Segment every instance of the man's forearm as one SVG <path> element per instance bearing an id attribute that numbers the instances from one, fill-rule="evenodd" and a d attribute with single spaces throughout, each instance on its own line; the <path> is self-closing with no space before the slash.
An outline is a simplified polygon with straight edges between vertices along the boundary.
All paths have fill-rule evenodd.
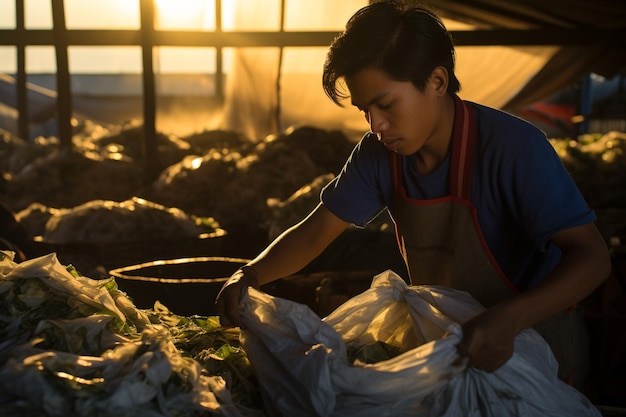
<path id="1" fill-rule="evenodd" d="M 337 219 L 324 206 L 319 206 L 313 213 L 300 223 L 288 229 L 276 238 L 269 246 L 250 262 L 257 274 L 260 284 L 265 284 L 280 278 L 295 274 L 320 255 L 329 244 L 342 232 L 347 228 L 348 224 Z"/>
<path id="2" fill-rule="evenodd" d="M 568 309 L 579 303 L 589 295 L 608 278 L 611 269 L 610 258 L 604 242 L 600 236 L 594 236 L 597 232 L 588 225 L 580 227 L 589 229 L 582 232 L 583 234 L 592 236 L 583 244 L 561 244 L 562 255 L 561 260 L 541 284 L 505 302 L 496 308 L 509 317 L 518 332 L 532 326 L 557 313 Z M 558 237 L 556 242 L 560 243 Z"/>

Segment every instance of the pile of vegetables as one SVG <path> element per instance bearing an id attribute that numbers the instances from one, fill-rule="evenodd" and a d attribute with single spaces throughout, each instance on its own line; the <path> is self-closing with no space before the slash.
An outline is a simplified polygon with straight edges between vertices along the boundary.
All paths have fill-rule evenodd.
<path id="1" fill-rule="evenodd" d="M 562 139 L 550 139 L 550 141 L 590 205 L 593 209 L 620 208 L 626 208 L 626 133 L 611 132 L 606 134 L 588 134 L 579 136 L 576 141 L 568 138 Z"/>
<path id="2" fill-rule="evenodd" d="M 59 142 L 57 138 L 48 138 L 38 137 L 32 142 L 28 142 L 14 135 L 3 129 L 0 129 L 0 169 L 2 172 L 2 176 L 5 181 L 11 181 L 16 174 L 38 158 L 48 155 L 59 147 Z"/>
<path id="3" fill-rule="evenodd" d="M 626 133 L 612 132 L 605 134 L 588 134 L 579 136 L 576 140 L 567 138 L 550 140 L 570 174 L 578 186 L 590 207 L 595 210 L 598 217 L 596 224 L 609 246 L 622 246 L 626 244 Z"/>
<path id="4" fill-rule="evenodd" d="M 267 205 L 270 211 L 267 228 L 269 233 L 269 238 L 273 240 L 277 236 L 288 228 L 300 221 L 318 205 L 320 200 L 320 194 L 324 186 L 336 176 L 332 173 L 328 173 L 317 177 L 307 184 L 303 186 L 286 199 L 282 201 L 276 198 L 271 198 L 267 199 Z"/>
<path id="5" fill-rule="evenodd" d="M 145 198 L 167 206 L 176 206 L 200 216 L 213 216 L 228 231 L 234 225 L 244 225 L 250 228 L 261 228 L 271 221 L 273 210 L 268 206 L 267 199 L 285 200 L 303 186 L 328 173 L 338 174 L 354 145 L 346 136 L 339 132 L 322 130 L 310 127 L 287 129 L 282 135 L 271 135 L 255 143 L 250 141 L 243 145 L 234 137 L 231 146 L 212 140 L 216 146 L 203 154 L 186 156 L 179 163 L 169 166 L 142 194 Z"/>
<path id="6" fill-rule="evenodd" d="M 203 218 L 214 218 L 228 233 L 241 231 L 247 236 L 272 238 L 303 217 L 317 204 L 321 187 L 339 172 L 354 146 L 354 141 L 339 131 L 330 131 L 308 126 L 288 128 L 283 132 L 263 138 L 247 138 L 238 133 L 218 130 L 203 132 L 180 138 L 158 133 L 156 140 L 156 172 L 148 177 L 141 149 L 143 129 L 134 125 L 102 126 L 87 121 L 75 128 L 72 151 L 61 151 L 57 138 L 38 138 L 31 142 L 26 142 L 0 130 L 0 168 L 2 175 L 0 182 L 0 200 L 19 215 L 31 233 L 30 225 L 37 223 L 41 229 L 44 217 L 97 200 L 123 202 L 135 196 L 167 207 L 176 207 L 185 212 Z M 572 138 L 554 138 L 550 140 L 591 207 L 598 213 L 600 229 L 608 239 L 626 234 L 626 198 L 626 133 L 612 132 L 605 134 L 590 134 Z M 254 249 L 244 256 L 254 255 L 258 247 L 265 247 L 268 239 L 250 244 Z M 389 229 L 389 218 L 370 226 Z M 24 210 L 33 217 L 33 222 L 21 215 Z"/>
<path id="7" fill-rule="evenodd" d="M 371 364 L 391 359 L 403 353 L 401 348 L 382 341 L 376 341 L 358 347 L 350 346 L 347 347 L 347 354 L 348 362 L 352 364 Z"/>
<path id="8" fill-rule="evenodd" d="M 58 139 L 54 137 L 48 138 L 39 137 L 31 142 L 21 140 L 0 129 L 0 141 L 7 144 L 0 152 L 0 167 L 5 182 L 2 188 L 3 199 L 9 202 L 13 211 L 20 211 L 34 202 L 57 208 L 72 207 L 94 199 L 106 199 L 119 201 L 132 197 L 145 185 L 146 175 L 144 168 L 142 146 L 142 128 L 130 125 L 104 126 L 87 121 L 76 130 L 72 140 L 72 149 L 61 149 Z M 155 160 L 156 169 L 160 170 L 181 160 L 192 149 L 188 142 L 176 137 L 159 133 L 156 139 L 156 145 L 158 156 Z"/>
<path id="9" fill-rule="evenodd" d="M 123 201 L 135 196 L 169 207 L 177 207 L 188 213 L 203 217 L 214 217 L 226 230 L 242 228 L 262 229 L 271 221 L 272 211 L 267 205 L 267 198 L 283 200 L 321 175 L 338 174 L 355 143 L 340 131 L 329 131 L 307 126 L 290 128 L 279 134 L 260 138 L 245 138 L 239 133 L 217 130 L 204 132 L 180 138 L 173 135 L 157 134 L 155 156 L 152 166 L 156 172 L 147 173 L 142 149 L 143 129 L 134 125 L 102 126 L 87 121 L 76 127 L 71 150 L 61 149 L 57 138 L 39 138 L 32 142 L 26 142 L 0 130 L 0 138 L 5 145 L 0 151 L 0 168 L 4 181 L 0 183 L 0 197 L 15 213 L 29 209 L 34 203 L 55 210 L 75 207 L 94 200 Z"/>
<path id="10" fill-rule="evenodd" d="M 213 218 L 202 219 L 188 214 L 177 208 L 164 206 L 139 198 L 134 197 L 127 200 L 119 202 L 108 200 L 93 200 L 70 209 L 61 209 L 51 215 L 46 223 L 43 235 L 44 240 L 52 242 L 75 243 L 79 242 L 94 243 L 146 242 L 153 239 L 172 240 L 178 240 L 186 238 L 197 238 L 201 233 L 213 233 L 220 227 Z"/>
<path id="11" fill-rule="evenodd" d="M 109 269 L 171 257 L 204 256 L 216 255 L 219 247 L 215 240 L 225 236 L 225 232 L 214 218 L 191 215 L 175 207 L 167 207 L 135 196 L 124 201 L 100 200 L 92 200 L 75 207 L 58 209 L 35 203 L 17 213 L 16 217 L 27 235 L 36 240 L 27 249 L 31 257 L 52 252 L 56 252 L 61 262 L 74 265 L 85 274 L 93 278 L 106 278 Z"/>
<path id="12" fill-rule="evenodd" d="M 19 263 L 13 262 L 14 252 L 0 251 L 0 415 L 43 416 L 155 417 L 222 416 L 245 417 L 264 416 L 257 384 L 246 356 L 239 343 L 238 330 L 221 328 L 217 317 L 194 316 L 190 317 L 177 316 L 157 301 L 153 309 L 138 310 L 124 292 L 119 291 L 114 279 L 96 280 L 83 276 L 70 265 L 64 266 L 51 254 Z"/>
<path id="13" fill-rule="evenodd" d="M 76 150 L 64 150 L 52 148 L 48 154 L 37 158 L 12 175 L 5 185 L 4 199 L 11 204 L 14 211 L 20 211 L 34 202 L 57 208 L 70 207 L 95 199 L 107 199 L 119 201 L 132 197 L 136 191 L 142 184 L 142 168 L 132 161 L 120 158 L 115 154 L 102 155 L 96 152 Z"/>

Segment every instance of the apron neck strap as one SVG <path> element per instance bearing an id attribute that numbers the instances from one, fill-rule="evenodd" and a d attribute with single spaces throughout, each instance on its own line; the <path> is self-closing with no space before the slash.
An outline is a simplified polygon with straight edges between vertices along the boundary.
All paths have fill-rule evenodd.
<path id="1" fill-rule="evenodd" d="M 452 136 L 452 150 L 449 176 L 450 194 L 451 196 L 469 200 L 472 180 L 472 169 L 474 157 L 474 152 L 477 140 L 477 130 L 475 112 L 473 106 L 462 100 L 456 95 L 454 95 L 455 107 L 455 115 Z M 390 151 L 388 153 L 391 166 L 392 179 L 396 196 L 401 184 L 401 156 L 395 153 Z"/>
<path id="2" fill-rule="evenodd" d="M 472 168 L 477 137 L 476 117 L 473 107 L 468 103 L 462 100 L 456 95 L 454 95 L 455 107 L 455 115 L 452 136 L 452 149 L 450 171 L 450 194 L 454 197 L 459 197 L 469 201 L 472 177 Z"/>

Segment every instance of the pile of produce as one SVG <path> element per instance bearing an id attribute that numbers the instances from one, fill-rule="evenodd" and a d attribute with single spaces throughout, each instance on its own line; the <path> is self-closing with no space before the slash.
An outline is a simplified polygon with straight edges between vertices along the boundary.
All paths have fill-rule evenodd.
<path id="1" fill-rule="evenodd" d="M 2 199 L 9 203 L 14 211 L 19 211 L 34 203 L 38 203 L 55 208 L 72 207 L 94 199 L 107 199 L 119 201 L 132 197 L 144 186 L 146 172 L 142 160 L 143 150 L 142 131 L 140 127 L 128 126 L 107 127 L 91 123 L 87 123 L 81 126 L 82 130 L 76 133 L 72 140 L 72 150 L 61 149 L 57 138 L 38 138 L 32 142 L 25 142 L 10 135 L 6 132 L 0 131 L 0 137 L 11 146 L 4 147 L 0 153 L 0 165 L 4 180 L 2 191 Z M 190 151 L 191 147 L 187 142 L 174 136 L 158 134 L 156 140 L 157 150 L 156 166 L 159 171 L 178 161 Z"/>
<path id="2" fill-rule="evenodd" d="M 72 151 L 62 151 L 56 138 L 40 138 L 28 143 L 1 131 L 0 167 L 2 174 L 0 185 L 0 200 L 16 212 L 27 210 L 43 218 L 56 210 L 75 207 L 94 200 L 124 201 L 136 196 L 167 207 L 176 207 L 191 215 L 214 218 L 226 230 L 241 230 L 272 237 L 306 215 L 317 202 L 320 186 L 339 172 L 355 143 L 339 131 L 328 131 L 308 126 L 290 128 L 279 134 L 260 139 L 246 138 L 235 132 L 217 130 L 198 133 L 183 138 L 162 134 L 157 134 L 155 167 L 159 171 L 150 177 L 145 173 L 146 163 L 142 160 L 143 132 L 138 126 L 103 126 L 87 121 L 76 127 Z M 626 202 L 626 133 L 611 132 L 607 134 L 583 135 L 577 138 L 554 138 L 550 140 L 592 208 L 599 212 L 601 229 L 608 222 L 607 235 L 621 233 Z"/>
<path id="3" fill-rule="evenodd" d="M 626 133 L 612 132 L 605 135 L 597 134 L 580 135 L 576 141 L 568 138 L 562 139 L 549 139 L 588 203 L 595 211 L 598 217 L 596 224 L 609 246 L 622 246 L 626 244 Z"/>
<path id="4" fill-rule="evenodd" d="M 43 236 L 45 233 L 47 221 L 53 216 L 58 215 L 65 209 L 62 209 L 51 207 L 38 203 L 33 203 L 24 209 L 16 213 L 16 218 L 22 226 L 27 236 L 33 238 L 39 236 Z"/>
<path id="5" fill-rule="evenodd" d="M 225 207 L 223 200 L 231 192 L 228 186 L 235 176 L 238 169 L 237 165 L 242 156 L 238 152 L 225 149 L 223 152 L 214 151 L 202 156 L 191 155 L 164 170 L 158 178 L 145 193 L 145 198 L 167 206 L 175 205 L 182 208 L 187 212 L 196 214 L 201 216 L 206 215 L 216 216 L 215 207 Z M 236 194 L 238 190 L 233 190 L 232 193 Z M 222 216 L 217 215 L 221 222 Z"/>
<path id="6" fill-rule="evenodd" d="M 25 141 L 0 128 L 0 169 L 5 180 L 11 180 L 13 176 L 17 174 L 28 166 L 33 162 L 41 157 L 47 156 L 59 148 L 59 140 L 55 137 L 46 138 L 42 137 L 38 137 L 31 142 Z"/>
<path id="7" fill-rule="evenodd" d="M 109 134 L 96 138 L 90 138 L 79 142 L 77 148 L 82 148 L 91 149 L 103 155 L 116 154 L 127 160 L 138 162 L 142 160 L 144 154 L 143 145 L 143 126 L 132 126 L 120 131 L 113 130 Z M 155 140 L 156 150 L 155 148 L 156 162 L 156 171 L 159 172 L 168 166 L 181 160 L 183 157 L 191 152 L 191 145 L 185 140 L 173 135 L 168 135 L 157 132 Z"/>
<path id="8" fill-rule="evenodd" d="M 219 226 L 211 217 L 203 219 L 189 215 L 180 209 L 167 207 L 136 197 L 120 202 L 108 200 L 93 200 L 70 209 L 63 209 L 55 211 L 46 222 L 42 238 L 46 241 L 60 243 L 72 243 L 85 242 L 94 243 L 147 242 L 155 239 L 166 240 L 179 240 L 187 238 L 197 238 L 200 234 L 215 232 Z"/>
<path id="9" fill-rule="evenodd" d="M 269 211 L 269 215 L 267 226 L 269 237 L 272 240 L 285 230 L 305 218 L 320 202 L 320 195 L 322 190 L 336 175 L 332 173 L 318 176 L 309 183 L 303 186 L 286 199 L 282 200 L 271 198 L 267 199 L 267 204 Z M 387 211 L 383 210 L 378 216 L 364 227 L 371 231 L 394 232 L 394 225 Z"/>
<path id="10" fill-rule="evenodd" d="M 318 205 L 320 201 L 320 194 L 324 186 L 334 178 L 335 174 L 330 173 L 318 176 L 314 180 L 300 188 L 285 200 L 280 200 L 276 198 L 268 198 L 267 205 L 270 211 L 268 227 L 269 238 L 272 240 L 285 230 L 300 221 Z"/>
<path id="11" fill-rule="evenodd" d="M 210 416 L 251 417 L 264 415 L 258 387 L 245 352 L 240 346 L 238 330 L 221 328 L 217 316 L 177 316 L 157 301 L 153 309 L 137 309 L 125 293 L 119 291 L 114 279 L 96 280 L 83 276 L 70 265 L 61 265 L 53 254 L 19 263 L 13 262 L 13 252 L 0 251 L 0 415 L 31 416 L 167 417 Z"/>
<path id="12" fill-rule="evenodd" d="M 626 208 L 626 133 L 612 132 L 604 135 L 598 134 L 581 135 L 575 140 L 567 138 L 563 139 L 549 139 L 576 183 L 592 208 L 596 209 L 617 208 Z"/>
<path id="13" fill-rule="evenodd" d="M 100 126 L 91 122 L 85 122 L 77 128 L 71 150 L 61 150 L 57 138 L 46 139 L 40 138 L 29 144 L 7 133 L 1 136 L 6 145 L 0 153 L 0 166 L 4 180 L 0 185 L 0 199 L 17 213 L 37 203 L 52 210 L 75 207 L 93 200 L 123 201 L 135 196 L 169 207 L 177 207 L 188 213 L 203 217 L 213 217 L 228 230 L 231 226 L 262 227 L 267 224 L 271 212 L 267 205 L 267 198 L 283 200 L 317 177 L 329 173 L 338 173 L 355 144 L 342 133 L 309 127 L 289 128 L 284 133 L 257 140 L 250 140 L 237 133 L 218 130 L 199 133 L 183 138 L 161 134 L 157 135 L 156 159 L 150 162 L 157 171 L 152 180 L 146 171 L 147 165 L 143 159 L 143 131 L 137 126 Z"/>
<path id="14" fill-rule="evenodd" d="M 115 155 L 104 156 L 91 152 L 70 151 L 55 149 L 50 153 L 34 160 L 17 173 L 5 184 L 4 200 L 16 211 L 22 210 L 34 202 L 57 208 L 74 206 L 95 199 L 107 199 L 119 201 L 132 197 L 142 183 L 142 169 L 135 162 L 116 159 Z"/>
<path id="15" fill-rule="evenodd" d="M 178 163 L 168 167 L 144 194 L 146 198 L 164 205 L 181 207 L 188 212 L 203 216 L 213 216 L 227 230 L 234 225 L 244 225 L 255 228 L 262 227 L 270 221 L 273 212 L 267 203 L 268 199 L 284 200 L 305 185 L 322 175 L 339 172 L 354 145 L 346 136 L 338 132 L 330 132 L 308 127 L 287 130 L 284 134 L 269 136 L 255 144 L 227 147 L 215 147 L 203 155 L 188 156 Z"/>
<path id="16" fill-rule="evenodd" d="M 109 200 L 93 200 L 72 208 L 52 208 L 35 203 L 17 213 L 16 217 L 28 236 L 33 236 L 33 241 L 29 247 L 20 248 L 35 256 L 55 252 L 63 263 L 71 263 L 79 267 L 81 271 L 95 278 L 105 278 L 110 269 L 160 259 L 194 256 L 216 256 L 219 245 L 215 240 L 223 237 L 226 233 L 212 217 L 201 217 L 189 214 L 177 208 L 166 207 L 159 204 L 136 197 L 120 202 Z"/>
<path id="17" fill-rule="evenodd" d="M 208 130 L 186 136 L 184 139 L 191 147 L 190 153 L 196 155 L 204 155 L 214 150 L 220 151 L 223 150 L 238 150 L 242 152 L 254 145 L 250 140 L 240 133 L 222 130 Z"/>

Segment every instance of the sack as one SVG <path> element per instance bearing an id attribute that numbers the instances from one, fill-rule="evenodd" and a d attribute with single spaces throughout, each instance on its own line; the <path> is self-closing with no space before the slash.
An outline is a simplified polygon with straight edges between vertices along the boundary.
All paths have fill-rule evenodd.
<path id="1" fill-rule="evenodd" d="M 483 311 L 483 307 L 467 293 L 438 286 L 409 286 L 391 270 L 374 277 L 370 290 L 350 299 L 322 320 L 306 306 L 249 288 L 243 295 L 241 317 L 246 327 L 241 334 L 242 344 L 258 376 L 267 415 L 285 417 L 312 416 L 357 417 L 408 416 L 444 417 L 459 416 L 468 417 L 539 416 L 543 417 L 600 416 L 599 411 L 577 390 L 558 379 L 556 361 L 547 343 L 532 328 L 523 332 L 515 339 L 515 350 L 511 359 L 496 372 L 490 373 L 454 364 L 458 356 L 456 346 L 463 336 L 460 324 Z M 348 350 L 381 342 L 403 352 L 389 359 L 369 364 L 348 359 Z"/>

